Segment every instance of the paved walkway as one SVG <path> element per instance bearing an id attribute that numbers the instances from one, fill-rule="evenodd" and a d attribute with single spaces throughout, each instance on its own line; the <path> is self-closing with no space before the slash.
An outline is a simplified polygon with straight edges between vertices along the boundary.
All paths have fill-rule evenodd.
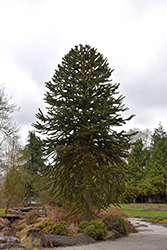
<path id="1" fill-rule="evenodd" d="M 167 228 L 162 226 L 163 225 L 154 225 L 150 223 L 146 222 L 143 222 L 141 218 L 139 219 L 131 218 L 133 219 L 129 219 L 140 231 L 139 233 L 131 234 L 127 237 L 125 237 L 112 241 L 101 242 L 96 244 L 80 246 L 61 248 L 54 248 L 57 250 L 167 250 Z"/>

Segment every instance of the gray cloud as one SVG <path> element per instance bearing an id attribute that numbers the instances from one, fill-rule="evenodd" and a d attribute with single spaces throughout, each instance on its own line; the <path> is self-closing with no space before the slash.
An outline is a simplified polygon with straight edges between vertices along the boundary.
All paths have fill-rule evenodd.
<path id="1" fill-rule="evenodd" d="M 161 48 L 157 52 L 156 59 L 151 62 L 149 66 L 145 65 L 140 69 L 134 68 L 136 69 L 128 69 L 128 67 L 124 66 L 123 69 L 116 74 L 116 78 L 119 78 L 121 83 L 120 88 L 121 93 L 125 96 L 125 103 L 130 109 L 129 114 L 133 113 L 137 116 L 133 119 L 132 126 L 143 126 L 152 128 L 161 121 L 167 128 L 167 124 L 165 124 L 165 120 L 167 116 L 167 100 L 166 96 L 167 90 L 167 68 L 166 64 L 167 58 L 167 42 L 165 42 Z"/>
<path id="2" fill-rule="evenodd" d="M 60 54 L 59 56 L 60 41 L 58 37 L 56 35 L 52 34 L 47 34 L 41 36 L 14 46 L 11 51 L 12 55 L 13 55 L 13 59 L 20 69 L 24 71 L 34 82 L 40 86 L 46 81 L 50 80 L 54 73 L 54 70 L 57 66 L 58 61 Z"/>
<path id="3" fill-rule="evenodd" d="M 139 106 L 139 104 L 141 109 L 145 107 L 149 108 L 158 107 L 162 107 L 166 106 L 167 108 L 167 98 L 166 100 L 167 86 L 166 82 L 167 80 L 167 67 L 165 61 L 166 63 L 167 57 L 167 51 L 166 46 L 163 46 L 157 56 L 157 58 L 152 65 L 151 64 L 149 68 L 143 68 L 142 72 L 133 72 L 133 75 L 131 75 L 131 79 L 129 83 L 127 85 L 127 89 L 126 89 L 128 96 L 130 96 L 131 101 L 134 105 Z"/>
<path id="4" fill-rule="evenodd" d="M 35 115 L 39 107 L 44 110 L 45 105 L 43 99 L 46 90 L 43 82 L 51 80 L 58 63 L 61 63 L 61 59 L 70 49 L 74 45 L 80 43 L 87 43 L 95 47 L 108 58 L 110 64 L 115 70 L 112 77 L 114 82 L 121 82 L 120 91 L 125 97 L 125 104 L 131 109 L 125 114 L 127 116 L 133 113 L 137 115 L 132 121 L 128 123 L 129 128 L 144 126 L 144 128 L 158 125 L 158 122 L 165 120 L 167 107 L 166 95 L 167 91 L 167 69 L 166 67 L 167 55 L 166 14 L 164 10 L 167 8 L 167 0 L 120 0 L 116 1 L 112 0 L 106 0 L 102 5 L 100 1 L 85 1 L 90 4 L 88 9 L 85 3 L 82 9 L 77 1 L 64 1 L 67 5 L 52 0 L 48 1 L 44 0 L 12 0 L 11 3 L 14 9 L 15 3 L 19 3 L 14 11 L 9 12 L 9 20 L 6 19 L 5 27 L 2 34 L 3 44 L 0 48 L 3 54 L 1 56 L 1 72 L 3 66 L 8 65 L 4 69 L 6 75 L 11 74 L 8 81 L 9 85 L 13 84 L 11 91 L 15 103 L 21 106 L 21 110 L 14 115 L 14 119 L 19 122 L 25 128 L 31 128 L 31 123 L 35 121 Z M 12 69 L 18 71 L 15 77 Z M 11 60 L 10 67 L 8 61 L 9 57 Z M 5 9 L 9 10 L 7 4 Z M 22 76 L 25 78 L 22 82 Z M 6 59 L 5 64 L 3 59 Z"/>
<path id="5" fill-rule="evenodd" d="M 163 8 L 167 6 L 167 4 L 166 0 L 135 0 L 126 0 L 127 5 L 129 10 L 129 14 L 135 19 L 136 19 L 140 20 L 143 16 L 144 15 L 155 9 L 159 8 Z"/>

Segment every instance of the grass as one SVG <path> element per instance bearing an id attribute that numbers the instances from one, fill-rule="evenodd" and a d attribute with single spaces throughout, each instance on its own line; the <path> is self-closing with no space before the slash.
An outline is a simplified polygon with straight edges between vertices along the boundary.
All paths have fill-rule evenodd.
<path id="1" fill-rule="evenodd" d="M 121 210 L 129 215 L 129 217 L 155 217 L 160 216 L 167 217 L 167 204 L 121 204 Z"/>

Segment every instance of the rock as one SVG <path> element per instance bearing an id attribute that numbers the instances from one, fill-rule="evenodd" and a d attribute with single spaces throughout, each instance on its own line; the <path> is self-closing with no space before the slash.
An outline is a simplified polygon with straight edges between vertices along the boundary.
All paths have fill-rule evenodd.
<path id="1" fill-rule="evenodd" d="M 143 227 L 148 227 L 148 225 L 142 224 L 137 223 L 135 226 L 136 228 Z"/>
<path id="2" fill-rule="evenodd" d="M 80 245 L 81 244 L 85 245 L 88 244 L 93 244 L 98 242 L 96 240 L 91 238 L 84 233 L 80 235 L 74 235 L 73 238 L 74 239 L 76 243 Z"/>
<path id="3" fill-rule="evenodd" d="M 10 226 L 11 224 L 9 220 L 7 219 L 0 218 L 0 223 L 4 225 L 4 228 L 6 226 Z"/>
<path id="4" fill-rule="evenodd" d="M 15 232 L 14 228 L 8 227 L 4 227 L 2 230 L 3 234 L 6 236 L 15 236 Z"/>
<path id="5" fill-rule="evenodd" d="M 11 236 L 12 237 L 8 236 L 0 236 L 0 243 L 19 243 L 20 242 L 19 238 Z"/>
<path id="6" fill-rule="evenodd" d="M 81 245 L 92 244 L 97 243 L 97 241 L 89 237 L 84 233 L 79 235 L 75 235 L 72 237 L 68 236 L 52 235 L 43 235 L 41 239 L 41 245 L 44 247 L 51 247 L 68 246 Z"/>
<path id="7" fill-rule="evenodd" d="M 76 242 L 72 238 L 68 236 L 53 235 L 49 234 L 51 235 L 43 235 L 41 239 L 41 245 L 44 247 L 51 247 L 68 246 L 73 246 L 78 244 Z"/>
<path id="8" fill-rule="evenodd" d="M 24 246 L 19 244 L 11 243 L 3 243 L 5 244 L 0 244 L 0 249 L 7 249 L 11 248 L 18 249 L 18 250 L 23 248 L 24 249 L 29 250 L 30 248 Z"/>
<path id="9" fill-rule="evenodd" d="M 105 239 L 106 240 L 113 240 L 123 237 L 123 235 L 115 230 L 114 230 L 110 232 L 109 232 Z"/>
<path id="10" fill-rule="evenodd" d="M 1 216 L 3 219 L 7 219 L 12 223 L 16 220 L 20 219 L 24 219 L 25 217 L 25 216 L 13 214 L 9 215 L 3 215 L 5 216 L 1 215 Z"/>
<path id="11" fill-rule="evenodd" d="M 17 210 L 18 212 L 18 210 L 22 212 L 28 212 L 32 210 L 34 208 L 32 207 L 15 207 L 14 210 Z"/>

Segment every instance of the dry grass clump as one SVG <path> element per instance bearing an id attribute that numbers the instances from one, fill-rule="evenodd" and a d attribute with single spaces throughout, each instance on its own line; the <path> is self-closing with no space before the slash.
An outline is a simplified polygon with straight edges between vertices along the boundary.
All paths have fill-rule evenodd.
<path id="1" fill-rule="evenodd" d="M 68 206 L 61 207 L 55 206 L 53 207 L 49 207 L 47 210 L 48 214 L 47 219 L 55 224 L 58 223 L 64 219 L 64 217 L 68 215 L 69 211 L 69 210 Z M 95 214 L 96 214 L 102 219 L 106 217 L 111 215 L 116 216 L 123 219 L 128 218 L 128 216 L 126 213 L 122 212 L 120 208 L 112 206 L 106 211 L 102 210 L 97 214 L 97 209 L 94 208 L 92 209 Z M 76 224 L 75 225 L 80 223 L 82 219 L 82 216 L 80 215 L 74 215 L 67 218 L 66 221 L 69 225 L 74 224 Z"/>
<path id="2" fill-rule="evenodd" d="M 110 215 L 116 216 L 122 219 L 125 219 L 129 217 L 128 214 L 124 213 L 126 212 L 121 211 L 121 209 L 117 207 L 113 206 L 112 206 L 106 211 L 102 211 L 98 214 L 102 220 L 104 218 L 107 216 L 111 216 Z"/>
<path id="3" fill-rule="evenodd" d="M 48 208 L 47 210 L 48 214 L 47 219 L 55 224 L 59 223 L 60 221 L 64 220 L 64 217 L 68 215 L 69 211 L 70 211 L 67 205 L 63 207 L 53 206 Z M 81 220 L 81 215 L 74 215 L 69 217 L 65 220 L 69 225 L 72 224 L 79 224 Z"/>

